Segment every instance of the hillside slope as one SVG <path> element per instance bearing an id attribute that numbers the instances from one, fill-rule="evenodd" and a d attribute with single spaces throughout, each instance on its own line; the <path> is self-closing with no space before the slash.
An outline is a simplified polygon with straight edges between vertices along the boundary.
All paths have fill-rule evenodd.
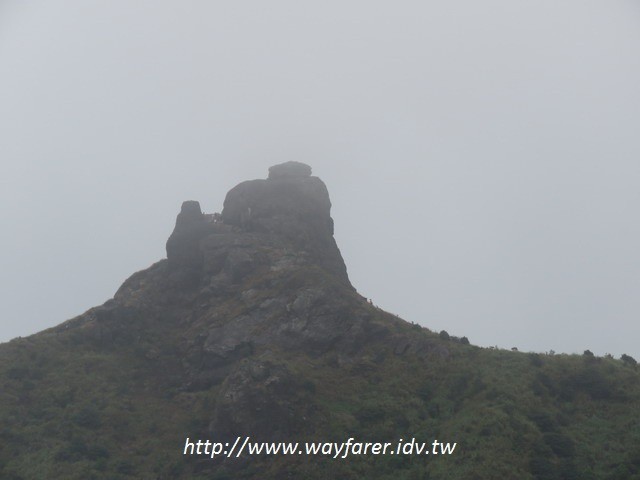
<path id="1" fill-rule="evenodd" d="M 0 345 L 0 479 L 273 479 L 294 478 L 317 479 L 640 479 L 640 375 L 634 362 L 590 356 L 543 355 L 479 348 L 443 333 L 439 335 L 380 310 L 355 292 L 334 239 L 329 197 L 324 183 L 304 164 L 291 162 L 270 168 L 269 179 L 241 183 L 227 194 L 222 214 L 204 215 L 196 201 L 184 202 L 167 246 L 167 258 L 130 277 L 110 301 L 54 328 Z M 247 435 L 254 441 L 389 442 L 395 449 L 399 441 L 456 443 L 451 455 L 357 454 L 335 459 L 330 455 L 242 455 L 238 458 L 184 455 L 186 438 L 233 443 Z"/>

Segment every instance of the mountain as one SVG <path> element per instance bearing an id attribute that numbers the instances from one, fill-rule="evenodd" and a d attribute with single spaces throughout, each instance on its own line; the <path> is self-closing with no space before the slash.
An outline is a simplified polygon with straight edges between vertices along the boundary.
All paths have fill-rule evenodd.
<path id="1" fill-rule="evenodd" d="M 435 333 L 379 309 L 355 291 L 333 236 L 330 199 L 325 184 L 303 163 L 289 162 L 269 168 L 269 178 L 244 182 L 228 191 L 221 214 L 203 214 L 197 201 L 184 201 L 167 245 L 167 258 L 128 278 L 109 301 L 51 329 L 0 345 L 0 479 L 395 479 L 640 479 L 640 376 L 634 358 L 598 358 L 587 352 L 583 355 L 536 354 L 481 348 L 443 332 Z M 298 442 L 299 450 L 250 454 L 249 448 L 290 448 L 261 442 Z M 310 442 L 317 442 L 317 454 L 307 454 Z"/>

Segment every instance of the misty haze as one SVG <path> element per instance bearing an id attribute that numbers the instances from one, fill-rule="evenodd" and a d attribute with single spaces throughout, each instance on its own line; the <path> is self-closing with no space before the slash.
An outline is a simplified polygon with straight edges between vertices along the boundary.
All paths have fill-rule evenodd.
<path id="1" fill-rule="evenodd" d="M 640 135 L 640 9 L 636 2 L 414 2 L 237 3 L 147 1 L 100 4 L 66 0 L 58 4 L 0 2 L 0 156 L 4 234 L 0 240 L 3 319 L 0 327 L 0 413 L 8 425 L 0 447 L 0 478 L 187 478 L 247 474 L 243 466 L 209 463 L 185 456 L 195 435 L 284 441 L 317 433 L 347 451 L 349 438 L 393 443 L 394 452 L 438 439 L 460 445 L 449 461 L 399 466 L 383 455 L 361 464 L 305 461 L 290 467 L 296 475 L 354 478 L 363 470 L 396 479 L 455 473 L 456 478 L 511 478 L 634 478 L 638 471 L 637 427 L 640 294 Z M 278 478 L 286 471 L 258 460 L 265 478 Z M 32 440 L 41 461 L 15 449 Z M 141 453 L 149 437 L 158 443 L 156 453 Z M 123 430 L 138 453 L 124 452 Z M 607 445 L 586 444 L 592 435 Z"/>

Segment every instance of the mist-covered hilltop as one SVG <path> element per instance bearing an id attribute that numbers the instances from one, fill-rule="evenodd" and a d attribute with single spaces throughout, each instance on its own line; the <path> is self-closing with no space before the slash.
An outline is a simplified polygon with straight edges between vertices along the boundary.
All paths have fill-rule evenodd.
<path id="1" fill-rule="evenodd" d="M 378 309 L 353 288 L 334 238 L 327 186 L 303 163 L 289 162 L 270 168 L 268 178 L 243 182 L 228 192 L 222 213 L 203 213 L 197 201 L 184 201 L 167 245 L 167 258 L 128 278 L 110 301 L 47 331 L 0 345 L 0 479 L 279 479 L 286 478 L 395 479 L 640 479 L 640 376 L 633 359 L 531 354 L 475 347 L 466 340 L 435 333 Z M 252 441 L 370 443 L 369 451 L 338 459 L 329 454 L 245 454 L 231 457 L 188 454 L 188 438 L 233 444 L 249 436 Z M 403 448 L 412 438 L 434 449 L 433 440 L 456 446 L 448 455 L 405 454 Z M 385 454 L 373 452 L 375 443 L 392 445 Z"/>

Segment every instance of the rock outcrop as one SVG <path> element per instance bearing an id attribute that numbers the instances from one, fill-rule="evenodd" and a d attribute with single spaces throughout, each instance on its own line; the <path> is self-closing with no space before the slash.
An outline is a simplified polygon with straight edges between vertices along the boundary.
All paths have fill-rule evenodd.
<path id="1" fill-rule="evenodd" d="M 185 201 L 182 205 L 181 210 L 177 217 L 175 229 L 169 238 L 166 245 L 167 256 L 171 264 L 197 268 L 202 262 L 202 254 L 199 247 L 199 242 L 206 234 L 208 229 L 198 201 Z"/>
<path id="2" fill-rule="evenodd" d="M 343 282 L 349 284 L 345 265 L 333 236 L 333 221 L 330 215 L 331 204 L 326 186 L 318 177 L 311 176 L 311 166 L 298 162 L 288 162 L 269 168 L 269 178 L 243 182 L 229 191 L 224 202 L 222 214 L 204 215 L 197 201 L 184 202 L 173 232 L 167 243 L 167 256 L 171 265 L 196 269 L 206 266 L 209 271 L 217 269 L 211 265 L 219 265 L 222 260 L 219 256 L 221 246 L 226 247 L 227 243 L 260 244 L 278 242 L 283 246 L 295 250 L 298 256 L 306 256 L 308 261 L 330 272 Z M 252 262 L 248 259 L 235 258 L 229 261 L 234 264 Z M 236 257 L 248 257 L 237 250 Z"/>

